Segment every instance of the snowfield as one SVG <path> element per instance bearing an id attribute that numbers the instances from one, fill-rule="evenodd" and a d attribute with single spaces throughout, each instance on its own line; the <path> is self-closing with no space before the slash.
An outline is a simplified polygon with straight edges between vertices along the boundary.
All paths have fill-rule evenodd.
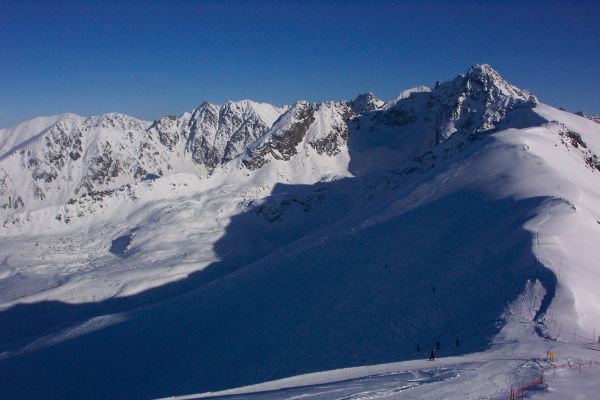
<path id="1" fill-rule="evenodd" d="M 412 88 L 386 104 L 367 93 L 350 102 L 299 103 L 282 108 L 246 101 L 216 106 L 205 102 L 193 112 L 149 123 L 118 114 L 86 118 L 70 114 L 39 118 L 0 132 L 0 391 L 7 398 L 77 398 L 376 399 L 509 399 L 511 389 L 534 380 L 545 370 L 545 382 L 527 393 L 540 398 L 594 398 L 600 376 L 600 282 L 600 123 L 551 107 L 504 81 L 489 65 L 478 65 L 451 81 L 436 86 Z M 428 361 L 430 351 L 439 340 L 438 360 Z M 547 359 L 548 351 L 555 351 L 557 370 Z M 586 365 L 581 371 L 563 366 Z"/>

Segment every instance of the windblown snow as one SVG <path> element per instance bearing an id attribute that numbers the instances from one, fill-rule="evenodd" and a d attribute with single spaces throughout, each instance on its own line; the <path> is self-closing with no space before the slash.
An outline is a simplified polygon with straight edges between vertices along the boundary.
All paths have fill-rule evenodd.
<path id="1" fill-rule="evenodd" d="M 591 345 L 600 333 L 600 127 L 593 119 L 555 109 L 507 82 L 488 65 L 477 65 L 450 81 L 406 90 L 387 104 L 368 92 L 351 101 L 299 102 L 283 108 L 247 100 L 216 105 L 205 102 L 191 112 L 150 122 L 115 113 L 90 118 L 69 114 L 37 118 L 0 131 L 0 392 L 8 398 L 150 398 L 210 392 L 196 397 L 270 398 L 507 398 L 510 388 L 542 371 L 547 350 L 555 350 L 563 360 L 600 360 L 598 348 Z M 571 388 L 568 374 L 559 375 L 554 384 L 555 396 Z M 437 341 L 439 362 L 425 361 Z M 597 381 L 597 369 L 584 372 Z"/>

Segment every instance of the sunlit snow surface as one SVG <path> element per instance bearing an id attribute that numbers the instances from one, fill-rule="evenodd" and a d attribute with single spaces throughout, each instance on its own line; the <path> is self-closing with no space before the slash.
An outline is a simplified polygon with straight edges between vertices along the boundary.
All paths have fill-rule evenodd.
<path id="1" fill-rule="evenodd" d="M 587 340 L 600 330 L 600 172 L 586 165 L 584 149 L 574 147 L 560 135 L 565 127 L 580 134 L 589 151 L 600 156 L 600 124 L 539 104 L 533 111 L 547 121 L 537 127 L 502 130 L 480 140 L 450 161 L 422 174 L 402 175 L 391 169 L 358 176 L 357 171 L 370 171 L 374 158 L 392 166 L 397 153 L 378 152 L 376 157 L 352 157 L 347 150 L 332 158 L 308 151 L 288 162 L 274 160 L 269 166 L 249 173 L 236 162 L 218 169 L 209 179 L 184 172 L 138 183 L 121 195 L 111 196 L 69 226 L 55 219 L 59 206 L 29 211 L 18 226 L 0 230 L 0 375 L 0 389 L 15 398 L 65 396 L 106 398 L 116 393 L 135 399 L 217 390 L 275 379 L 303 372 L 418 358 L 413 361 L 303 376 L 226 394 L 231 398 L 504 398 L 510 385 L 535 376 L 545 364 L 539 360 L 552 348 L 563 358 L 598 358 L 598 352 L 565 342 L 574 331 Z M 508 301 L 514 301 L 521 292 L 535 299 L 528 311 L 505 316 L 506 324 L 483 353 L 495 331 L 494 321 Z M 440 356 L 476 352 L 433 362 L 422 361 L 428 348 L 441 336 L 445 347 Z M 555 295 L 544 307 L 546 324 L 535 324 L 544 295 Z M 484 312 L 458 320 L 454 313 L 466 307 Z M 524 287 L 539 277 L 543 286 L 528 294 Z M 512 289 L 497 288 L 497 283 L 514 282 Z M 462 348 L 447 345 L 460 335 Z M 557 283 L 536 262 L 551 270 Z M 379 326 L 380 332 L 369 331 L 369 323 Z M 419 355 L 413 351 L 417 341 L 423 349 Z M 242 394 L 253 390 L 269 390 L 261 394 Z M 478 278 L 487 275 L 495 277 L 489 282 Z M 365 167 L 350 164 L 364 159 Z M 311 324 L 320 325 L 313 337 Z M 120 376 L 119 391 L 112 386 Z"/>

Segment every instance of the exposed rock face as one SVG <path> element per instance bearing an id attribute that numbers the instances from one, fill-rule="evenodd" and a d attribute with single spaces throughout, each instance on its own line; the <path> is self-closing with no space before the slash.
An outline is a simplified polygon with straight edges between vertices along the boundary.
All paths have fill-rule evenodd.
<path id="1" fill-rule="evenodd" d="M 148 130 L 148 133 L 152 136 L 158 137 L 161 144 L 165 146 L 170 151 L 174 151 L 175 147 L 179 142 L 182 135 L 183 125 L 184 127 L 188 120 L 187 118 L 179 118 L 172 115 L 168 115 L 156 121 L 152 124 Z"/>
<path id="2" fill-rule="evenodd" d="M 188 134 L 186 148 L 191 154 L 192 161 L 197 164 L 204 164 L 209 170 L 214 168 L 219 162 L 219 153 L 214 144 L 219 128 L 220 119 L 219 116 L 219 108 L 209 103 L 205 102 L 193 112 L 187 130 Z M 235 119 L 235 116 L 231 116 L 229 120 Z"/>
<path id="3" fill-rule="evenodd" d="M 349 131 L 348 124 L 349 120 L 355 116 L 355 114 L 349 105 L 344 103 L 331 102 L 325 103 L 319 105 L 316 113 L 316 125 L 309 141 L 309 145 L 321 155 L 335 156 L 339 154 L 348 141 Z"/>
<path id="4" fill-rule="evenodd" d="M 213 170 L 217 165 L 230 160 L 244 151 L 247 146 L 254 141 L 270 128 L 270 124 L 258 115 L 247 102 L 236 103 L 227 102 L 221 108 L 205 102 L 193 113 L 191 118 L 187 148 L 191 152 L 193 161 L 197 164 L 204 164 L 208 170 Z"/>
<path id="5" fill-rule="evenodd" d="M 560 137 L 560 142 L 566 147 L 580 153 L 583 160 L 586 166 L 595 172 L 600 172 L 600 160 L 597 155 L 593 153 L 586 143 L 582 138 L 581 134 L 569 129 L 563 124 L 556 121 L 551 122 L 558 127 L 558 134 Z"/>
<path id="6" fill-rule="evenodd" d="M 358 115 L 363 114 L 367 112 L 381 108 L 385 103 L 374 96 L 374 93 L 368 92 L 358 96 L 353 100 L 348 103 L 348 105 L 353 112 Z"/>
<path id="7" fill-rule="evenodd" d="M 133 180 L 138 180 L 149 171 L 162 175 L 163 170 L 171 168 L 168 158 L 164 154 L 164 150 L 161 145 L 147 135 L 147 123 L 119 114 L 107 114 L 95 119 L 88 119 L 84 124 L 85 136 L 93 135 L 91 142 L 86 153 L 79 184 L 75 189 L 75 193 L 87 193 L 102 190 L 113 189 Z"/>
<path id="8" fill-rule="evenodd" d="M 489 65 L 484 64 L 471 67 L 466 75 L 460 75 L 453 80 L 442 83 L 438 82 L 433 90 L 423 87 L 415 88 L 404 92 L 394 101 L 385 105 L 383 111 L 375 116 L 378 122 L 388 127 L 417 127 L 418 130 L 435 135 L 434 144 L 439 144 L 457 133 L 463 136 L 477 135 L 495 129 L 511 110 L 518 106 L 528 103 L 534 104 L 538 101 L 534 96 L 509 84 L 493 69 Z"/>
<path id="9" fill-rule="evenodd" d="M 60 205 L 73 197 L 89 193 L 110 192 L 124 185 L 141 180 L 148 175 L 159 177 L 170 171 L 176 172 L 176 166 L 210 173 L 215 167 L 230 160 L 243 152 L 272 126 L 274 122 L 286 109 L 248 101 L 228 102 L 221 106 L 204 103 L 191 113 L 184 113 L 181 117 L 166 116 L 151 124 L 122 114 L 112 113 L 97 117 L 84 118 L 73 115 L 61 116 L 39 132 L 31 132 L 33 138 L 19 142 L 19 138 L 4 143 L 12 143 L 10 148 L 3 148 L 0 163 L 0 192 L 3 196 L 0 207 L 13 210 L 22 208 L 25 203 L 35 207 L 52 204 Z M 13 183 L 18 175 L 19 179 L 18 187 Z"/>
<path id="10" fill-rule="evenodd" d="M 444 141 L 457 132 L 465 135 L 482 133 L 494 129 L 497 125 L 516 105 L 526 102 L 537 103 L 537 98 L 507 83 L 496 71 L 486 64 L 471 66 L 466 76 L 460 76 L 452 81 L 438 86 L 432 93 L 432 105 L 437 106 L 432 108 L 436 115 L 438 142 Z"/>
<path id="11" fill-rule="evenodd" d="M 49 201 L 55 204 L 62 204 L 73 195 L 102 190 L 111 190 L 129 182 L 141 179 L 142 175 L 149 171 L 161 174 L 163 170 L 171 167 L 161 145 L 146 134 L 148 123 L 120 114 L 112 113 L 97 117 L 84 118 L 68 115 L 46 129 L 32 140 L 27 140 L 5 155 L 1 162 L 4 167 L 3 172 L 4 190 L 11 192 L 10 208 L 27 203 L 35 205 L 45 204 Z M 19 185 L 8 184 L 9 180 L 14 183 L 14 176 L 19 176 Z M 10 207 L 6 201 L 6 208 Z"/>
<path id="12" fill-rule="evenodd" d="M 155 122 L 148 131 L 151 136 L 157 137 L 162 145 L 172 152 L 177 152 L 181 155 L 188 152 L 193 163 L 202 166 L 210 172 L 219 165 L 232 159 L 244 152 L 247 147 L 267 131 L 273 123 L 286 109 L 258 103 L 247 100 L 237 102 L 227 102 L 221 106 L 205 102 L 191 113 L 185 113 L 180 117 L 166 116 Z"/>
<path id="13" fill-rule="evenodd" d="M 261 139 L 256 147 L 250 150 L 242 162 L 244 166 L 251 170 L 258 169 L 268 162 L 269 156 L 277 160 L 290 160 L 293 155 L 297 154 L 297 147 L 304 138 L 310 126 L 315 121 L 315 105 L 305 102 L 298 102 L 292 106 L 290 110 L 281 118 L 278 121 L 268 134 Z"/>
<path id="14" fill-rule="evenodd" d="M 259 114 L 248 109 L 246 104 L 227 102 L 222 108 L 219 116 L 222 122 L 219 126 L 215 143 L 219 144 L 219 153 L 221 157 L 220 162 L 227 162 L 243 152 L 247 147 L 265 133 L 272 125 L 273 121 L 261 118 Z M 221 154 L 221 148 L 223 149 Z"/>
<path id="15" fill-rule="evenodd" d="M 34 180 L 44 183 L 49 183 L 56 179 L 60 173 L 70 161 L 77 161 L 83 154 L 82 141 L 83 131 L 74 120 L 63 120 L 47 131 L 44 137 L 44 146 L 41 152 L 34 152 L 30 149 L 23 149 L 20 153 L 25 165 L 32 171 L 31 173 Z M 38 188 L 38 191 L 43 190 Z"/>
<path id="16" fill-rule="evenodd" d="M 16 210 L 24 205 L 22 198 L 16 193 L 16 189 L 12 180 L 5 170 L 0 168 L 0 208 L 5 209 L 11 209 Z"/>
<path id="17" fill-rule="evenodd" d="M 260 168 L 271 160 L 289 160 L 298 153 L 298 146 L 304 142 L 305 148 L 314 150 L 317 154 L 332 157 L 338 155 L 347 144 L 349 135 L 349 121 L 357 115 L 352 111 L 350 103 L 340 102 L 326 102 L 318 104 L 312 104 L 305 102 L 299 102 L 290 108 L 270 130 L 248 150 L 241 163 L 251 171 Z"/>

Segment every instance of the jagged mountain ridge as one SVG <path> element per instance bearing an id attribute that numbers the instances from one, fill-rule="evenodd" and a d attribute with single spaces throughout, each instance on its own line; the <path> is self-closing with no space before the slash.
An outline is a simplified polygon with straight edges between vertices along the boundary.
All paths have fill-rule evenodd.
<path id="1" fill-rule="evenodd" d="M 15 145 L 15 136 L 22 133 L 22 125 L 2 133 L 4 144 L 0 161 L 0 193 L 2 197 L 0 209 L 17 211 L 30 202 L 35 208 L 51 205 L 63 204 L 73 197 L 85 194 L 110 191 L 146 178 L 177 172 L 207 173 L 228 157 L 234 157 L 268 128 L 284 109 L 247 101 L 229 102 L 220 107 L 205 102 L 192 113 L 185 113 L 179 117 L 166 116 L 151 124 L 126 115 L 113 113 L 87 118 L 66 114 L 50 120 L 50 124 L 41 128 L 37 125 L 35 135 Z"/>
<path id="2" fill-rule="evenodd" d="M 234 158 L 268 130 L 279 116 L 286 111 L 286 107 L 279 108 L 266 104 L 257 103 L 247 100 L 236 102 L 229 101 L 220 107 L 207 102 L 203 103 L 191 113 L 184 113 L 181 117 L 167 116 L 155 122 L 147 131 L 151 136 L 158 137 L 160 142 L 171 152 L 189 153 L 192 161 L 198 165 L 203 165 L 208 171 L 212 171 L 216 166 Z"/>
<path id="3" fill-rule="evenodd" d="M 85 194 L 107 193 L 147 178 L 180 172 L 210 175 L 218 168 L 237 159 L 235 166 L 253 171 L 274 160 L 287 161 L 299 153 L 315 153 L 320 156 L 337 157 L 348 150 L 349 139 L 358 151 L 354 156 L 352 174 L 363 174 L 375 169 L 409 164 L 457 134 L 464 138 L 493 130 L 515 108 L 532 106 L 538 99 L 505 82 L 495 70 L 485 64 L 472 66 L 467 73 L 445 83 L 439 83 L 432 89 L 420 87 L 403 92 L 391 102 L 384 103 L 368 92 L 349 102 L 327 102 L 316 104 L 300 101 L 289 107 L 278 107 L 250 101 L 230 102 L 217 106 L 204 101 L 195 111 L 178 116 L 166 116 L 151 124 L 125 115 L 114 113 L 88 118 L 67 114 L 51 120 L 41 129 L 37 126 L 29 132 L 27 140 L 18 143 L 17 135 L 23 135 L 24 126 L 0 131 L 1 148 L 0 171 L 0 213 L 12 213 L 65 203 Z M 393 153 L 385 163 L 373 148 L 388 147 Z"/>

